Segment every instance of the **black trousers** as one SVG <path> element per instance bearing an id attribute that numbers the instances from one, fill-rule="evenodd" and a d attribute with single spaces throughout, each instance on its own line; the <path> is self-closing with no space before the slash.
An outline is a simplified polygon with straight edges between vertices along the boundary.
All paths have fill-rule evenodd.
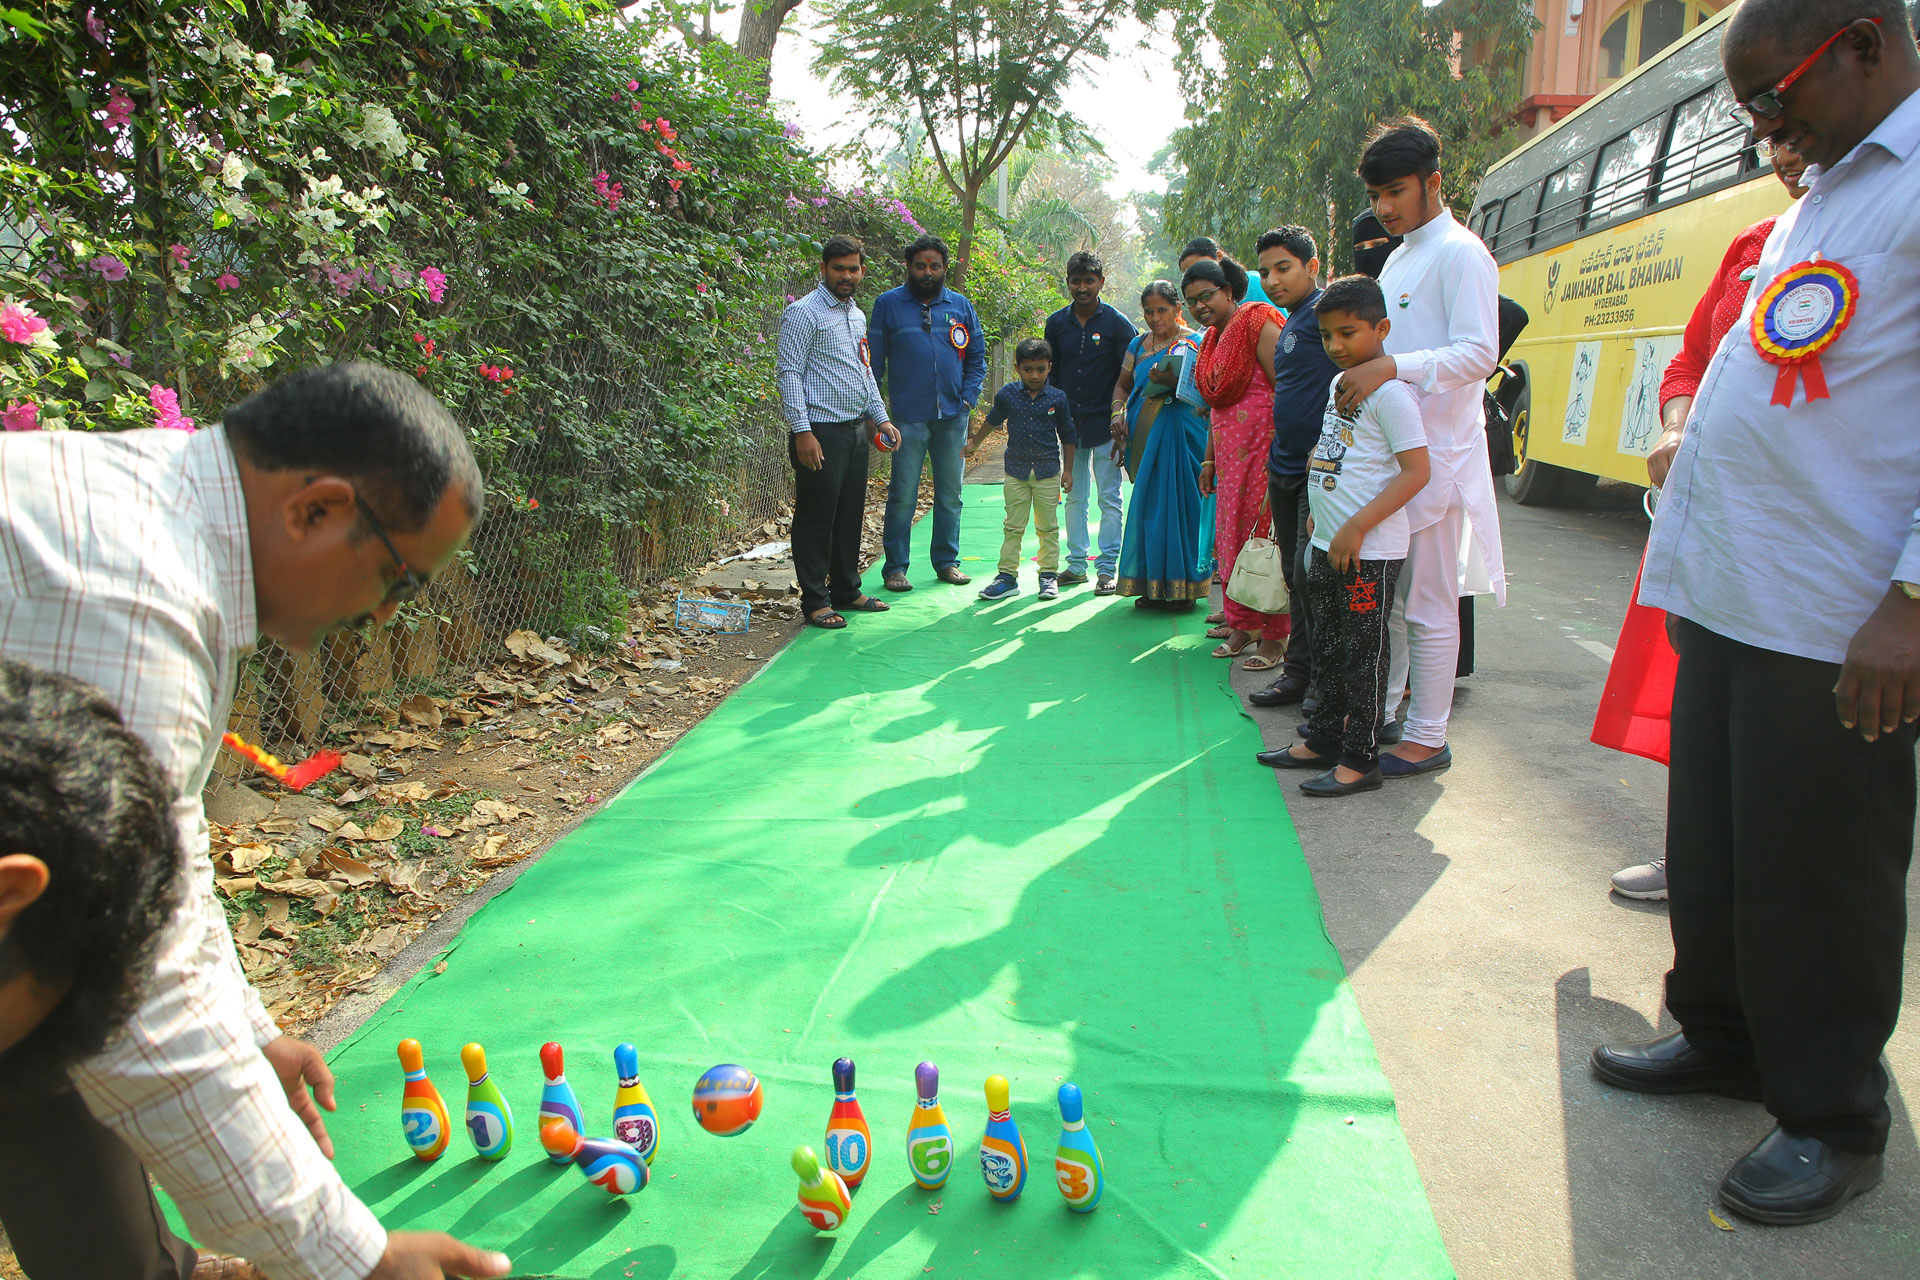
<path id="1" fill-rule="evenodd" d="M 1307 744 L 1320 756 L 1338 756 L 1339 763 L 1366 774 L 1378 767 L 1378 737 L 1385 705 L 1390 659 L 1387 622 L 1403 560 L 1361 560 L 1354 571 L 1342 575 L 1334 569 L 1325 551 L 1312 547 L 1306 585 L 1313 617 L 1314 667 L 1319 674 L 1318 703 L 1308 722 Z"/>
<path id="2" fill-rule="evenodd" d="M 819 471 L 800 465 L 792 439 L 788 445 L 796 476 L 792 533 L 793 555 L 803 610 L 811 613 L 831 605 L 836 608 L 849 605 L 861 597 L 860 555 L 869 465 L 870 447 L 861 421 L 811 424 L 824 456 Z"/>
<path id="3" fill-rule="evenodd" d="M 196 1265 L 197 1252 L 168 1229 L 140 1161 L 118 1136 L 97 1121 L 62 1073 L 39 1070 L 0 1054 L 0 1221 L 24 1271 L 34 1280 L 187 1280 Z"/>
<path id="4" fill-rule="evenodd" d="M 1905 886 L 1916 823 L 1915 725 L 1869 743 L 1838 723 L 1833 695 L 1839 666 L 1746 646 L 1683 619 L 1672 723 L 1667 862 L 1675 959 L 1666 984 L 1668 1006 L 1694 1047 L 1724 1061 L 1757 1065 L 1767 1108 L 1784 1128 L 1856 1153 L 1884 1151 L 1890 1122 L 1881 1052 L 1895 1025 L 1901 999 L 1906 916 Z"/>
<path id="5" fill-rule="evenodd" d="M 1281 553 L 1283 577 L 1289 593 L 1290 633 L 1282 670 L 1282 678 L 1310 684 L 1313 676 L 1312 603 L 1307 585 L 1311 546 L 1308 530 L 1309 509 L 1305 474 L 1278 479 L 1268 473 L 1268 495 L 1274 539 Z"/>

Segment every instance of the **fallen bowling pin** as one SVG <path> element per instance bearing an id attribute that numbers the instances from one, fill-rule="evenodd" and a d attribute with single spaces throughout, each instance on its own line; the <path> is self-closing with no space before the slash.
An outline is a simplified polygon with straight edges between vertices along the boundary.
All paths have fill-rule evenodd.
<path id="1" fill-rule="evenodd" d="M 916 1069 L 917 1104 L 909 1122 L 907 1137 L 907 1156 L 909 1168 L 917 1185 L 926 1190 L 936 1190 L 943 1187 L 950 1173 L 954 1153 L 950 1126 L 938 1100 L 938 1068 L 933 1062 L 922 1062 Z"/>
<path id="2" fill-rule="evenodd" d="M 871 1152 L 871 1133 L 855 1093 L 855 1069 L 852 1059 L 842 1057 L 833 1064 L 832 1073 L 835 1091 L 835 1101 L 831 1109 L 826 1136 L 827 1163 L 829 1168 L 841 1177 L 850 1191 L 856 1190 L 869 1171 Z"/>
<path id="3" fill-rule="evenodd" d="M 627 1195 L 643 1190 L 649 1182 L 650 1172 L 646 1163 L 631 1146 L 616 1139 L 584 1139 L 567 1123 L 556 1120 L 543 1131 L 543 1142 L 549 1143 L 548 1150 L 564 1149 L 567 1153 L 564 1159 L 576 1165 L 590 1182 L 611 1195 Z"/>
<path id="4" fill-rule="evenodd" d="M 450 1140 L 450 1121 L 443 1098 L 426 1075 L 422 1047 L 417 1040 L 408 1037 L 398 1044 L 398 1056 L 405 1075 L 401 1114 L 404 1137 L 414 1155 L 421 1160 L 431 1162 L 443 1154 Z"/>
<path id="5" fill-rule="evenodd" d="M 545 1079 L 539 1111 L 539 1131 L 542 1145 L 553 1164 L 567 1164 L 572 1158 L 568 1142 L 556 1132 L 562 1124 L 577 1138 L 582 1127 L 580 1104 L 571 1086 L 565 1079 L 563 1049 L 557 1042 L 548 1042 L 541 1047 L 540 1054 Z"/>
<path id="6" fill-rule="evenodd" d="M 637 1048 L 629 1042 L 615 1047 L 614 1059 L 618 1084 L 613 1115 L 615 1136 L 638 1151 L 650 1166 L 657 1146 L 657 1117 L 649 1096 L 639 1079 Z"/>
<path id="7" fill-rule="evenodd" d="M 1095 1143 L 1084 1122 L 1082 1095 L 1076 1084 L 1069 1082 L 1059 1088 L 1058 1099 L 1063 1125 L 1056 1151 L 1055 1168 L 1057 1184 L 1070 1209 L 1080 1213 L 1091 1212 L 1097 1205 L 1104 1191 L 1103 1165 Z"/>
<path id="8" fill-rule="evenodd" d="M 465 1115 L 466 1128 L 478 1155 L 486 1160 L 499 1160 L 509 1153 L 513 1142 L 514 1128 L 511 1108 L 498 1086 L 491 1081 L 484 1048 L 476 1042 L 462 1048 L 461 1057 L 467 1072 L 468 1086 Z"/>
<path id="9" fill-rule="evenodd" d="M 805 1145 L 795 1148 L 790 1161 L 800 1180 L 797 1199 L 799 1212 L 817 1231 L 832 1232 L 845 1221 L 851 1210 L 851 1192 L 838 1173 L 820 1164 L 814 1151 Z"/>
<path id="10" fill-rule="evenodd" d="M 996 1074 L 985 1080 L 985 1095 L 989 1110 L 989 1120 L 980 1147 L 980 1161 L 983 1178 L 990 1193 L 996 1201 L 1010 1202 L 1018 1198 L 1024 1188 L 1028 1162 L 1023 1141 L 1010 1114 L 1010 1085 L 1004 1076 Z"/>

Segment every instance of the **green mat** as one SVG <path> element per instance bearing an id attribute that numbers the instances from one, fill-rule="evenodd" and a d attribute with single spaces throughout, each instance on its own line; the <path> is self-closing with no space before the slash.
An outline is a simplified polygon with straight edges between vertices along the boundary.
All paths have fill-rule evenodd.
<path id="1" fill-rule="evenodd" d="M 336 1053 L 338 1168 L 391 1228 L 442 1229 L 512 1256 L 517 1275 L 581 1277 L 1289 1277 L 1414 1279 L 1452 1274 L 1272 774 L 1250 761 L 1258 737 L 1230 696 L 1197 612 L 1173 618 L 1072 588 L 1059 602 L 1038 603 L 1029 561 L 1021 597 L 992 606 L 932 580 L 920 562 L 918 590 L 835 634 L 809 630 L 627 790 L 474 916 L 438 972 L 418 977 Z M 663 1131 L 649 1188 L 619 1201 L 541 1158 L 535 1122 L 541 1083 L 537 1047 L 559 1039 L 593 1134 L 612 1133 L 613 1046 L 633 1040 Z M 457 1125 L 465 1100 L 459 1046 L 481 1040 L 518 1119 L 516 1147 L 498 1166 L 478 1161 L 462 1131 L 436 1165 L 413 1160 L 400 1135 L 397 1041 L 417 1037 Z M 789 1151 L 801 1141 L 820 1149 L 831 1100 L 830 1063 L 853 1056 L 876 1157 L 846 1226 L 819 1237 L 795 1213 Z M 942 1193 L 916 1190 L 903 1158 L 915 1063 L 935 1060 L 960 1156 Z M 1052 1180 L 1059 1083 L 1081 1085 L 1108 1186 L 1096 1213 L 1069 1213 Z M 982 1082 L 1005 1073 L 1032 1164 L 1024 1196 L 1012 1206 L 989 1201 L 974 1156 L 986 1117 Z M 687 1100 L 701 1071 L 721 1061 L 745 1064 L 765 1082 L 766 1113 L 746 1135 L 719 1140 L 694 1125 Z M 969 486 L 962 552 L 982 583 L 998 553 L 1000 490 Z"/>

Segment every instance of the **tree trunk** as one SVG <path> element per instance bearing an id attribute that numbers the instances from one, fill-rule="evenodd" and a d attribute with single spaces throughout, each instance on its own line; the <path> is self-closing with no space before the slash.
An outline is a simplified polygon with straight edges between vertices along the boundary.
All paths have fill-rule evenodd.
<path id="1" fill-rule="evenodd" d="M 979 197 L 984 178 L 976 177 L 961 193 L 962 227 L 958 244 L 955 249 L 954 263 L 949 275 L 948 287 L 956 291 L 963 290 L 975 234 Z"/>
<path id="2" fill-rule="evenodd" d="M 742 58 L 757 63 L 759 94 L 764 99 L 770 91 L 771 75 L 771 59 L 777 38 L 786 17 L 801 4 L 802 0 L 747 0 L 741 19 L 741 26 L 735 49 Z"/>

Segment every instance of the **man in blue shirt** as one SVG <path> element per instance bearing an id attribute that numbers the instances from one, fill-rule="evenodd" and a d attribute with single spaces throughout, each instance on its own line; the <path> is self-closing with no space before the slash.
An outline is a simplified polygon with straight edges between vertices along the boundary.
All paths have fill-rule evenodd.
<path id="1" fill-rule="evenodd" d="M 1331 383 L 1340 371 L 1324 351 L 1317 320 L 1319 262 L 1314 238 L 1303 226 L 1284 226 L 1264 232 L 1256 244 L 1257 259 L 1266 294 L 1289 317 L 1274 352 L 1273 439 L 1268 458 L 1269 506 L 1289 593 L 1290 633 L 1283 670 L 1274 682 L 1249 696 L 1255 706 L 1280 706 L 1304 701 L 1312 681 L 1311 620 L 1304 583 L 1310 544 L 1308 539 L 1307 462 L 1321 434 Z"/>
<path id="2" fill-rule="evenodd" d="M 1067 506 L 1068 564 L 1057 580 L 1062 586 L 1086 584 L 1090 536 L 1087 506 L 1096 488 L 1101 509 L 1096 594 L 1114 594 L 1122 535 L 1121 464 L 1111 456 L 1111 420 L 1124 412 L 1125 396 L 1117 392 L 1120 369 L 1137 329 L 1118 311 L 1099 299 L 1105 282 L 1103 264 L 1093 253 L 1077 252 L 1068 259 L 1065 282 L 1073 303 L 1048 317 L 1044 333 L 1054 359 L 1049 381 L 1067 395 L 1077 434 Z"/>
<path id="3" fill-rule="evenodd" d="M 883 586 L 898 593 L 913 589 L 907 578 L 911 532 L 923 464 L 930 459 L 935 489 L 930 559 L 941 582 L 964 586 L 970 579 L 960 570 L 958 545 L 964 448 L 969 416 L 981 392 L 987 370 L 979 319 L 968 298 L 945 288 L 949 262 L 949 247 L 938 237 L 923 234 L 905 249 L 906 283 L 876 298 L 867 330 L 875 381 L 885 380 L 893 419 L 903 438 L 893 459 L 883 533 Z"/>

